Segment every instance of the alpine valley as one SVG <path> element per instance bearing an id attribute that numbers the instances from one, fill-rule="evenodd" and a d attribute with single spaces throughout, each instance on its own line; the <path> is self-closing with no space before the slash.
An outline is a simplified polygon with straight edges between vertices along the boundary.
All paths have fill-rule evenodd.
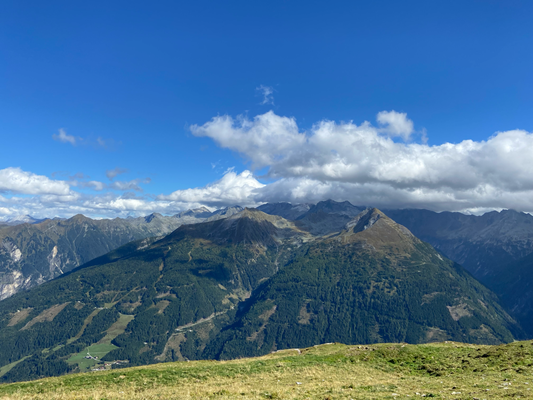
<path id="1" fill-rule="evenodd" d="M 22 216 L 7 220 L 4 226 L 0 225 L 0 300 L 8 297 L 21 290 L 30 288 L 43 283 L 131 241 L 147 238 L 146 244 L 171 232 L 183 224 L 194 223 L 222 218 L 242 210 L 239 206 L 211 212 L 206 208 L 193 209 L 170 217 L 155 213 L 146 217 L 108 220 L 94 220 L 79 214 L 67 220 L 57 219 L 37 220 L 29 216 Z"/>
<path id="2" fill-rule="evenodd" d="M 445 246 L 440 251 L 415 236 L 412 232 L 427 240 L 457 235 L 457 223 L 450 223 L 445 230 L 437 222 L 433 231 L 415 217 L 403 218 L 401 225 L 378 209 L 328 201 L 313 205 L 267 204 L 255 209 L 235 207 L 213 213 L 206 209 L 194 210 L 171 217 L 156 215 L 140 219 L 94 221 L 84 217 L 0 227 L 4 247 L 2 271 L 17 271 L 25 277 L 35 276 L 29 290 L 18 292 L 0 302 L 0 379 L 5 383 L 67 373 L 161 362 L 200 359 L 226 359 L 261 355 L 282 349 L 307 347 L 323 343 L 365 344 L 383 342 L 428 343 L 448 340 L 484 344 L 501 344 L 529 336 L 494 294 L 457 263 L 445 257 L 464 257 L 469 250 L 448 254 Z M 512 237 L 502 244 L 515 264 L 506 270 L 522 274 L 528 267 L 528 239 Z M 532 290 L 509 278 L 502 287 L 512 290 Z M 489 232 L 470 241 L 476 243 L 493 240 L 495 250 L 498 245 Z M 496 213 L 485 228 L 490 231 L 506 213 Z M 487 266 L 487 278 L 501 271 L 492 264 Z M 60 268 L 52 268 L 55 259 L 61 260 Z M 528 315 L 525 305 L 517 316 Z M 508 297 L 501 296 L 506 306 L 512 302 Z M 518 221 L 531 216 L 519 213 Z M 515 227 L 531 232 L 515 221 Z M 521 242 L 515 253 L 514 241 Z"/>

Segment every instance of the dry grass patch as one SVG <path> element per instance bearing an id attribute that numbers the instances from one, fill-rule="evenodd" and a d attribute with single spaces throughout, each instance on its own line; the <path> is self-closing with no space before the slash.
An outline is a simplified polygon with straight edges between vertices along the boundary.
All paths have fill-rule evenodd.
<path id="1" fill-rule="evenodd" d="M 10 321 L 7 326 L 9 327 L 14 326 L 20 322 L 21 322 L 26 319 L 29 315 L 33 308 L 29 307 L 31 308 L 27 308 L 17 311 L 18 312 L 12 314 Z"/>
<path id="2" fill-rule="evenodd" d="M 46 321 L 50 322 L 71 302 L 66 302 L 66 303 L 55 305 L 44 311 L 27 323 L 21 330 L 25 330 L 29 328 L 37 323 L 45 322 Z"/>

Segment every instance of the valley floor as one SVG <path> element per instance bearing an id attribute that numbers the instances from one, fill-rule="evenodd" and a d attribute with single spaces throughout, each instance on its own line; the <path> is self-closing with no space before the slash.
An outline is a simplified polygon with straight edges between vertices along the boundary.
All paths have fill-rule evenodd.
<path id="1" fill-rule="evenodd" d="M 169 363 L 99 372 L 71 375 L 28 382 L 0 385 L 0 399 L 7 399 L 240 399 L 403 399 L 425 397 L 444 399 L 482 399 L 533 398 L 533 340 L 497 346 L 483 346 L 450 342 L 423 345 L 385 344 L 358 346 L 348 346 L 340 344 L 326 344 L 305 349 L 284 350 L 261 357 L 228 361 L 204 361 Z"/>

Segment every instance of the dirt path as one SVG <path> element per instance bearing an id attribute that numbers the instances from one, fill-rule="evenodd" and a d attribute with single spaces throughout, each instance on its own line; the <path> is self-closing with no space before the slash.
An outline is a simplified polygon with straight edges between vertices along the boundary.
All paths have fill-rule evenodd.
<path id="1" fill-rule="evenodd" d="M 229 310 L 233 309 L 233 305 L 231 308 L 224 311 L 218 312 L 216 312 L 205 318 L 202 318 L 197 321 L 175 328 L 176 331 L 189 328 L 202 323 L 210 320 L 220 315 L 226 314 Z"/>

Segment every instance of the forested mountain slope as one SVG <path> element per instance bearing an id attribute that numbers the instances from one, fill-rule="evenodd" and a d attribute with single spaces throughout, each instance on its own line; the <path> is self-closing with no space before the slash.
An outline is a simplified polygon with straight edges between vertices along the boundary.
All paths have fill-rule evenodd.
<path id="1" fill-rule="evenodd" d="M 35 224 L 22 224 L 0 229 L 0 299 L 4 299 L 21 290 L 30 288 L 54 278 L 74 268 L 133 240 L 168 234 L 180 225 L 179 220 L 154 214 L 146 218 L 132 219 L 93 220 L 82 215 L 77 215 L 67 220 L 48 220 Z"/>
<path id="2" fill-rule="evenodd" d="M 4 381 L 24 380 L 76 370 L 82 371 L 105 362 L 135 365 L 171 360 L 236 357 L 263 354 L 272 350 L 336 340 L 352 343 L 391 341 L 429 342 L 447 339 L 486 343 L 508 342 L 521 335 L 520 328 L 499 306 L 494 295 L 476 281 L 458 265 L 448 260 L 376 209 L 367 210 L 353 218 L 341 232 L 325 236 L 314 236 L 294 222 L 254 210 L 246 209 L 225 219 L 181 227 L 166 237 L 153 243 L 133 242 L 51 281 L 2 301 L 0 311 L 0 375 Z M 88 352 L 99 359 L 85 359 Z"/>
<path id="3" fill-rule="evenodd" d="M 484 277 L 485 284 L 492 289 L 499 295 L 502 304 L 508 308 L 526 331 L 529 337 L 533 337 L 533 253 L 516 261 L 501 265 L 493 270 Z"/>
<path id="4" fill-rule="evenodd" d="M 299 248 L 293 260 L 256 290 L 238 315 L 236 323 L 221 333 L 206 349 L 204 356 L 223 358 L 264 354 L 277 349 L 307 346 L 327 342 L 363 343 L 386 342 L 403 342 L 418 343 L 449 340 L 483 343 L 495 343 L 511 340 L 510 331 L 520 334 L 513 320 L 497 305 L 496 297 L 468 274 L 461 266 L 444 258 L 429 245 L 416 238 L 404 227 L 397 224 L 375 208 L 360 214 L 347 225 L 345 230 L 332 237 L 307 243 Z"/>
<path id="5" fill-rule="evenodd" d="M 26 223 L 0 228 L 0 300 L 8 297 L 21 290 L 33 287 L 69 271 L 76 267 L 134 240 L 167 235 L 182 225 L 226 218 L 243 210 L 237 205 L 212 212 L 205 208 L 191 210 L 172 216 L 165 216 L 155 213 L 145 217 L 134 218 L 93 220 L 80 214 L 66 220 L 59 219 L 47 220 L 40 223 Z"/>

